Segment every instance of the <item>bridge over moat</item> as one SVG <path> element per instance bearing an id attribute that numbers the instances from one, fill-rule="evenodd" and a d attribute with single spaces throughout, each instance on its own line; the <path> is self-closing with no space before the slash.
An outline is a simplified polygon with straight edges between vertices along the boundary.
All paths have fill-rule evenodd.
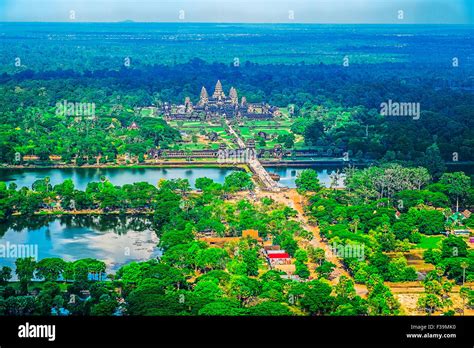
<path id="1" fill-rule="evenodd" d="M 278 192 L 282 190 L 275 181 L 271 177 L 260 162 L 256 156 L 250 156 L 246 161 L 250 169 L 258 178 L 262 184 L 265 189 L 274 192 Z M 249 149 L 245 143 L 239 136 L 232 127 L 232 126 L 228 120 L 225 121 L 229 129 L 230 134 L 232 134 L 236 139 L 238 145 L 241 150 L 247 151 Z"/>

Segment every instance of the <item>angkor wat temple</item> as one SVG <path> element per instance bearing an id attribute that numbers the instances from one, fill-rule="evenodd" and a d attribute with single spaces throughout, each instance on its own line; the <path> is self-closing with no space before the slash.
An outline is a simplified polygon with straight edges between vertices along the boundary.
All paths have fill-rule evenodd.
<path id="1" fill-rule="evenodd" d="M 271 119 L 280 115 L 279 107 L 271 106 L 266 103 L 248 103 L 245 96 L 239 99 L 237 91 L 234 87 L 231 87 L 228 96 L 224 93 L 220 79 L 216 84 L 214 92 L 210 97 L 204 85 L 201 90 L 199 102 L 195 105 L 192 102 L 190 97 L 186 97 L 183 105 L 176 105 L 165 102 L 162 106 L 162 113 L 166 120 L 186 120 L 205 121 L 220 118 L 225 118 L 230 119 L 237 118 L 260 119 Z"/>

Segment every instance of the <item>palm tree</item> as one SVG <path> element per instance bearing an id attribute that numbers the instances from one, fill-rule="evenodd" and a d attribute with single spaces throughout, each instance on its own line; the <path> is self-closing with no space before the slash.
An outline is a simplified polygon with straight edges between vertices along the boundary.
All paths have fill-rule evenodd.
<path id="1" fill-rule="evenodd" d="M 465 279 L 465 273 L 467 266 L 468 268 L 468 263 L 466 261 L 462 261 L 460 264 L 460 265 L 463 270 L 463 280 L 462 284 L 464 287 Z"/>
<path id="2" fill-rule="evenodd" d="M 464 286 L 460 288 L 460 296 L 462 300 L 462 302 L 463 308 L 462 306 L 463 316 L 465 312 L 465 302 L 466 298 L 468 298 L 469 293 L 470 289 Z"/>
<path id="3" fill-rule="evenodd" d="M 48 193 L 49 189 L 50 178 L 51 177 L 47 176 L 44 179 L 44 181 L 46 189 L 46 193 Z"/>
<path id="4" fill-rule="evenodd" d="M 438 275 L 439 279 L 440 282 L 441 280 L 441 278 L 444 274 L 444 269 L 441 267 L 437 267 L 436 270 L 436 274 Z"/>
<path id="5" fill-rule="evenodd" d="M 322 262 L 325 258 L 325 250 L 321 248 L 316 248 L 314 251 L 314 257 L 317 261 L 320 267 L 322 264 Z"/>
<path id="6" fill-rule="evenodd" d="M 355 234 L 357 234 L 358 228 L 358 226 L 360 222 L 360 218 L 356 215 L 357 216 L 354 216 L 351 223 L 350 224 L 350 228 L 353 229 Z"/>

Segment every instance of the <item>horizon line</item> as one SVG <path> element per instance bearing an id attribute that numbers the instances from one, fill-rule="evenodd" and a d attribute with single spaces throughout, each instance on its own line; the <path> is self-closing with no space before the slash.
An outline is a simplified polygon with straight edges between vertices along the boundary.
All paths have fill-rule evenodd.
<path id="1" fill-rule="evenodd" d="M 329 25 L 391 25 L 395 26 L 414 25 L 449 25 L 470 26 L 474 26 L 474 23 L 458 23 L 454 22 L 438 23 L 425 22 L 421 23 L 411 23 L 403 22 L 405 23 L 366 22 L 343 23 L 337 22 L 298 22 L 294 21 L 290 22 L 229 22 L 225 21 L 221 22 L 183 21 L 137 21 L 133 20 L 111 21 L 78 21 L 73 21 L 0 21 L 0 23 L 7 23 L 26 24 L 30 23 L 59 24 L 179 24 L 242 24 L 246 25 L 251 24 L 296 24 L 296 25 L 300 24 Z"/>

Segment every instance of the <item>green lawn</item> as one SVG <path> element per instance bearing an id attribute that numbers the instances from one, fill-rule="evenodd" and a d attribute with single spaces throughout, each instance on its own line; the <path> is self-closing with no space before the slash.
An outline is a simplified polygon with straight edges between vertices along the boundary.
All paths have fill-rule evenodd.
<path id="1" fill-rule="evenodd" d="M 258 142 L 259 138 L 257 136 L 258 132 L 263 131 L 269 134 L 274 134 L 278 135 L 291 133 L 290 128 L 293 120 L 286 118 L 278 119 L 278 123 L 270 120 L 260 120 L 244 121 L 243 125 L 238 127 L 240 132 L 240 136 L 244 142 L 256 138 L 257 148 L 261 148 Z M 168 123 L 173 127 L 174 127 L 189 134 L 202 134 L 201 129 L 205 132 L 216 132 L 219 137 L 218 141 L 211 144 L 211 148 L 217 149 L 220 143 L 224 143 L 229 148 L 236 148 L 236 145 L 232 143 L 233 137 L 227 134 L 224 127 L 218 124 L 210 124 L 206 122 L 184 121 L 172 121 Z M 180 144 L 180 148 L 190 150 L 195 150 L 209 148 L 202 143 L 194 144 L 187 143 L 185 144 Z M 275 138 L 266 142 L 265 149 L 273 149 L 277 143 Z M 301 140 L 295 143 L 296 148 L 304 147 L 304 143 Z M 278 128 L 271 128 L 277 124 L 278 124 Z"/>
<path id="2" fill-rule="evenodd" d="M 143 117 L 150 117 L 154 116 L 154 114 L 153 110 L 149 109 L 143 109 L 141 110 L 140 111 L 140 115 Z"/>
<path id="3" fill-rule="evenodd" d="M 443 236 L 423 236 L 420 241 L 417 245 L 418 248 L 425 249 L 439 248 L 441 245 L 441 240 L 445 237 Z"/>

